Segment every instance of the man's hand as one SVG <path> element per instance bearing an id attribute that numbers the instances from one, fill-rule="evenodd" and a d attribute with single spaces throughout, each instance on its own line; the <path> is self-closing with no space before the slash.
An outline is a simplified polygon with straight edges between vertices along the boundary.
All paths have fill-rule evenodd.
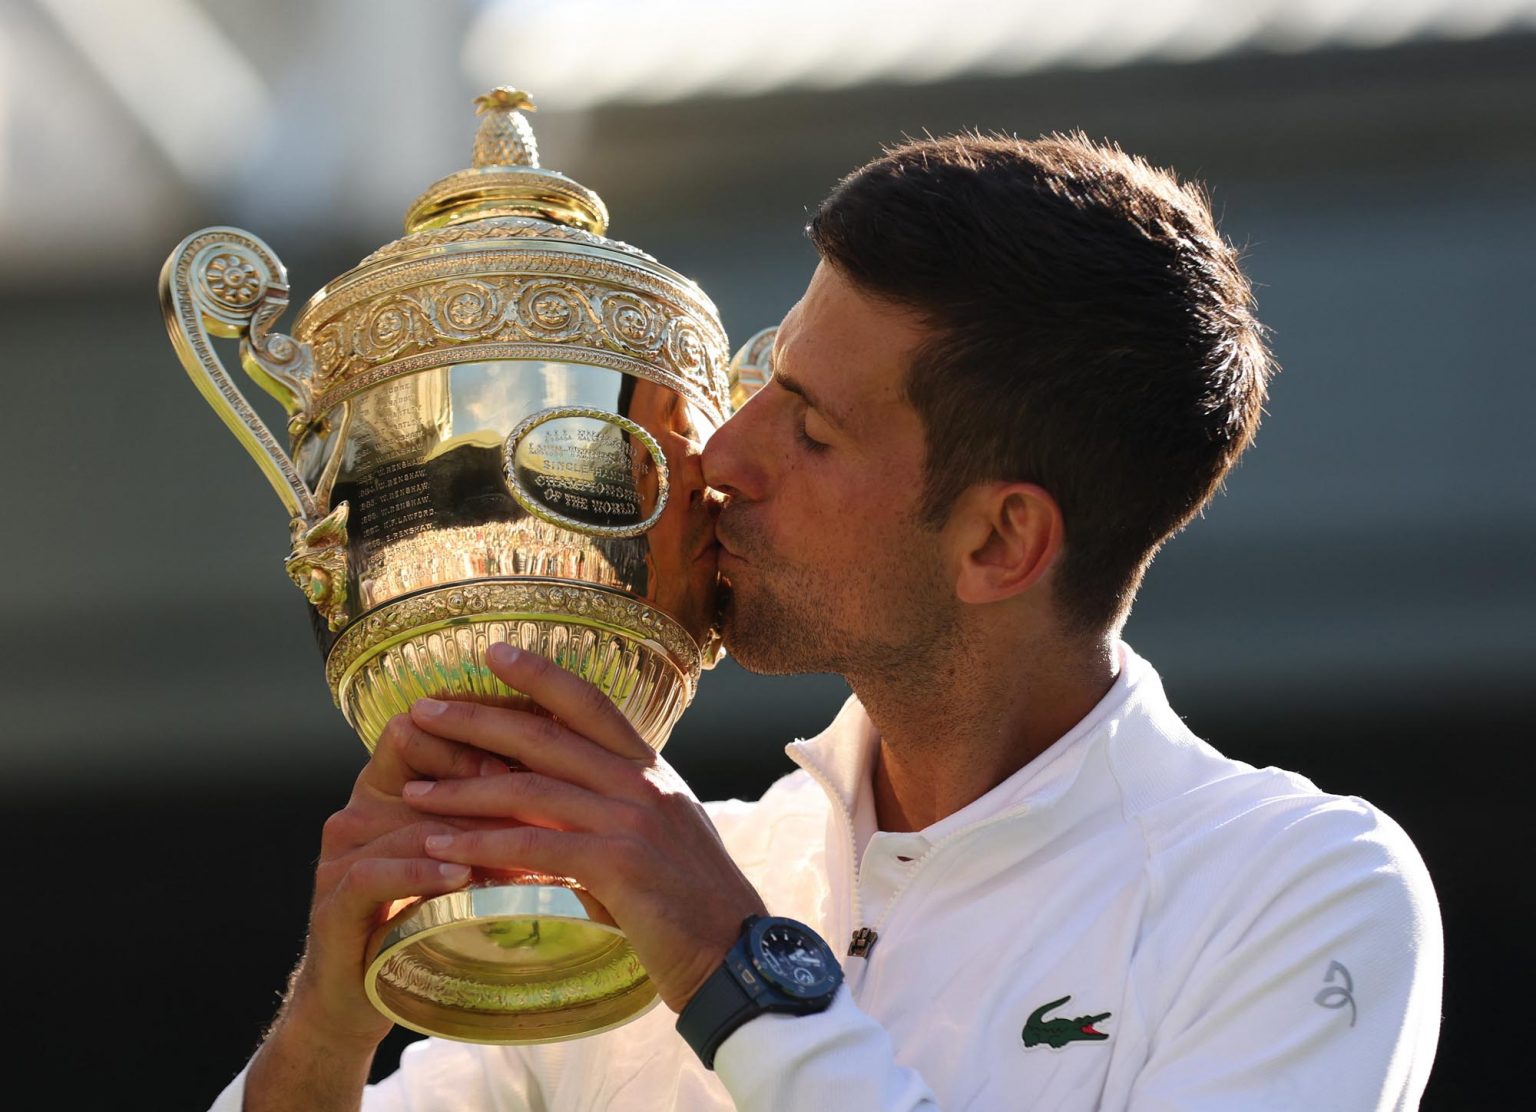
<path id="1" fill-rule="evenodd" d="M 392 1025 L 367 999 L 363 986 L 368 942 L 397 899 L 438 896 L 462 887 L 472 874 L 468 867 L 439 861 L 426 853 L 422 843 L 431 835 L 454 831 L 473 822 L 426 817 L 401 800 L 403 785 L 433 778 L 510 777 L 505 764 L 466 746 L 424 733 L 404 714 L 390 721 L 358 779 L 347 805 L 328 819 L 323 831 L 306 953 L 293 977 L 282 1010 L 250 1068 L 244 1093 L 247 1112 L 283 1109 L 356 1109 L 377 1047 Z"/>
<path id="2" fill-rule="evenodd" d="M 424 851 L 426 837 L 450 832 L 469 824 L 423 815 L 402 800 L 405 784 L 509 774 L 505 764 L 473 749 L 423 732 L 404 714 L 388 723 L 346 806 L 328 818 L 323 829 L 306 953 L 294 981 L 293 996 L 337 1035 L 377 1043 L 392 1025 L 367 999 L 362 986 L 369 938 L 390 914 L 394 901 L 412 897 L 432 897 L 462 888 L 472 873 L 466 866 L 443 862 Z"/>
<path id="3" fill-rule="evenodd" d="M 421 779 L 402 787 L 405 801 L 425 814 L 458 819 L 498 820 L 477 830 L 442 830 L 422 835 L 424 851 L 442 861 L 496 870 L 521 869 L 575 878 L 602 904 L 626 934 L 667 1006 L 679 1012 L 736 941 L 744 917 L 766 910 L 759 895 L 729 857 L 706 813 L 679 776 L 642 740 L 614 703 L 597 688 L 539 655 L 496 644 L 487 653 L 494 674 L 557 718 L 466 702 L 418 701 L 410 714 L 421 730 L 517 761 L 524 769 L 505 776 Z"/>

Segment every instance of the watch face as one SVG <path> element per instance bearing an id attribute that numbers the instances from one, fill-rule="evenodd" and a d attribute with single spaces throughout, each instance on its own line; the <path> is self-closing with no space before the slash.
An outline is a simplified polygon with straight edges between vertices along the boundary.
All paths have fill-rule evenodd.
<path id="1" fill-rule="evenodd" d="M 836 988 L 840 980 L 841 970 L 829 948 L 818 936 L 791 922 L 780 920 L 766 922 L 758 934 L 753 949 L 754 963 L 767 980 L 782 991 L 794 997 L 810 999 L 825 996 Z"/>

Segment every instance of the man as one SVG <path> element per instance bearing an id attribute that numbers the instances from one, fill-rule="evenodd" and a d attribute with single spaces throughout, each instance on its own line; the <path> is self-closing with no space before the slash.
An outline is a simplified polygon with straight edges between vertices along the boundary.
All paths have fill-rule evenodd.
<path id="1" fill-rule="evenodd" d="M 789 747 L 800 766 L 755 804 L 701 805 L 600 694 L 544 660 L 502 649 L 492 667 L 559 721 L 469 704 L 419 703 L 393 725 L 323 840 L 308 950 L 267 1042 L 216 1108 L 355 1108 L 386 1024 L 360 991 L 363 944 L 390 899 L 452 891 L 476 868 L 526 868 L 576 877 L 612 912 L 656 982 L 665 1006 L 603 1036 L 542 1047 L 482 1047 L 429 1039 L 405 1052 L 400 1073 L 366 1094 L 367 1109 L 688 1108 L 1358 1109 L 1416 1107 L 1437 1041 L 1441 939 L 1433 889 L 1407 836 L 1364 801 L 1326 796 L 1298 776 L 1230 761 L 1190 735 L 1164 698 L 1156 673 L 1117 638 L 1153 552 L 1205 505 L 1256 430 L 1271 368 L 1247 284 L 1200 194 L 1136 159 L 1072 136 L 1023 141 L 968 136 L 905 145 L 851 175 L 821 206 L 808 231 L 823 260 L 778 332 L 774 379 L 704 449 L 701 477 L 725 498 L 718 525 L 729 651 L 755 671 L 839 671 L 855 694 L 824 735 Z M 762 913 L 798 921 L 767 932 Z"/>

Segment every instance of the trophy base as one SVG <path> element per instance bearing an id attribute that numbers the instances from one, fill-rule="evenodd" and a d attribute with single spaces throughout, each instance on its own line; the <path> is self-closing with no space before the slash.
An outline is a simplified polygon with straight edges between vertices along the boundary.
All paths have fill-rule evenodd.
<path id="1" fill-rule="evenodd" d="M 475 887 L 404 906 L 379 930 L 365 979 L 366 993 L 377 1008 L 398 1024 L 424 1034 L 475 1043 L 522 1044 L 553 1042 L 590 1035 L 628 1023 L 655 1005 L 658 994 L 620 930 L 596 917 L 603 912 L 584 892 L 556 883 L 504 883 Z"/>

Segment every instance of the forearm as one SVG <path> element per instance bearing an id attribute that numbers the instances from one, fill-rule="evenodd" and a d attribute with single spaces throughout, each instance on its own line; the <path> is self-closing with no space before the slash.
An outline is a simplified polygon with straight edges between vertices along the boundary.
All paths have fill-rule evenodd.
<path id="1" fill-rule="evenodd" d="M 284 1008 L 248 1068 L 245 1078 L 243 1112 L 287 1112 L 300 1107 L 310 1112 L 358 1112 L 378 1043 L 372 1039 L 342 1036 L 312 1018 L 291 1001 Z"/>

